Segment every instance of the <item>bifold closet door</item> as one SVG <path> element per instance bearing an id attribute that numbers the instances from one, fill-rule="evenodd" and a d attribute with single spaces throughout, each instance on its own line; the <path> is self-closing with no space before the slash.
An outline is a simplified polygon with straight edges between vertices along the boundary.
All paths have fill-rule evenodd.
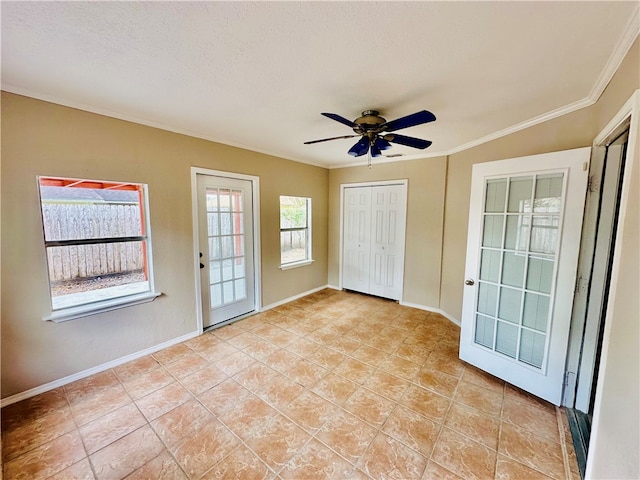
<path id="1" fill-rule="evenodd" d="M 369 272 L 371 244 L 371 195 L 372 187 L 354 187 L 345 189 L 344 196 L 343 267 L 343 288 L 369 294 L 370 282 Z"/>
<path id="2" fill-rule="evenodd" d="M 406 184 L 345 188 L 344 203 L 343 260 L 343 288 L 397 300 L 401 300 L 404 263 L 404 253 L 406 214 Z"/>
<path id="3" fill-rule="evenodd" d="M 404 185 L 390 185 L 384 186 L 372 187 L 371 204 L 372 204 L 371 227 L 370 282 L 369 294 L 397 300 L 401 299 L 402 294 L 404 259 L 405 230 L 406 190 Z"/>

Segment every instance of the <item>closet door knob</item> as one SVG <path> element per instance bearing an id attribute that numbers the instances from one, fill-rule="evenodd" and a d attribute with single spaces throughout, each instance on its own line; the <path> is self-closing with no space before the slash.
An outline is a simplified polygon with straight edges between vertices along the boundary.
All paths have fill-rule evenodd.
<path id="1" fill-rule="evenodd" d="M 469 286 L 473 286 L 475 283 L 473 279 L 466 279 L 464 283 L 465 283 L 465 285 Z"/>

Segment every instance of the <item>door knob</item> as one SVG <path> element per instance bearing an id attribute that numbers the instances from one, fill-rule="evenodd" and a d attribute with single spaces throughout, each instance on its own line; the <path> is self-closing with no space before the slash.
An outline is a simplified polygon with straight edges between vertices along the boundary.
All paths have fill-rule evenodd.
<path id="1" fill-rule="evenodd" d="M 200 268 L 201 269 L 205 268 L 205 265 L 202 263 L 199 264 Z"/>
<path id="2" fill-rule="evenodd" d="M 474 280 L 472 279 L 467 279 L 464 281 L 465 285 L 472 286 L 475 284 Z"/>

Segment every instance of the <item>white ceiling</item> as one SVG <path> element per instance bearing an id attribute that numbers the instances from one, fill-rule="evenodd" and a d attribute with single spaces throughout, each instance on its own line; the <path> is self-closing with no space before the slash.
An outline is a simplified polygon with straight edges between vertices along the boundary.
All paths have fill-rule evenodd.
<path id="1" fill-rule="evenodd" d="M 49 2 L 2 2 L 2 86 L 4 90 L 303 162 L 332 168 L 367 161 L 346 155 L 356 138 L 304 146 L 304 141 L 353 133 L 348 127 L 320 115 L 320 111 L 336 113 L 353 120 L 365 109 L 378 109 L 388 121 L 426 108 L 437 116 L 437 121 L 397 132 L 434 141 L 429 149 L 422 151 L 396 145 L 385 153 L 405 155 L 399 159 L 421 158 L 451 153 L 519 128 L 592 103 L 600 93 L 639 32 L 638 1 L 619 2 Z"/>

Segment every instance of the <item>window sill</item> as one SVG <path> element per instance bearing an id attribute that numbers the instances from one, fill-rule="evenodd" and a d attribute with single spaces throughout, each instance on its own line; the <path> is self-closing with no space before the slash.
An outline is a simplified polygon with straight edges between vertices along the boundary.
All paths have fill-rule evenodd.
<path id="1" fill-rule="evenodd" d="M 279 268 L 284 271 L 284 270 L 288 270 L 308 265 L 312 264 L 315 261 L 312 259 L 310 260 L 306 260 L 298 262 L 286 264 L 281 265 Z"/>
<path id="2" fill-rule="evenodd" d="M 50 315 L 43 317 L 43 321 L 52 321 L 58 323 L 66 321 L 106 312 L 126 307 L 150 302 L 162 294 L 159 292 L 146 292 L 123 297 L 95 302 L 83 305 L 56 310 Z"/>

